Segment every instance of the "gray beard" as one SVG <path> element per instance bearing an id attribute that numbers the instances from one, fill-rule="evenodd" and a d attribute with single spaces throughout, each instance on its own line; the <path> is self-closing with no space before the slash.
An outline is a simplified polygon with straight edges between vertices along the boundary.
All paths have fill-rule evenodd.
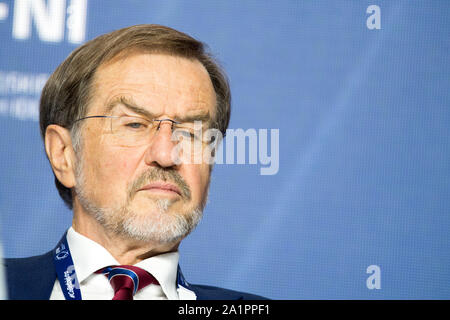
<path id="1" fill-rule="evenodd" d="M 178 242 L 188 235 L 198 224 L 202 218 L 203 208 L 198 207 L 188 213 L 168 212 L 172 200 L 164 199 L 155 200 L 157 209 L 147 213 L 138 213 L 129 209 L 128 201 L 124 206 L 117 208 L 107 208 L 96 205 L 89 197 L 86 193 L 84 188 L 85 182 L 82 165 L 82 161 L 78 161 L 78 165 L 75 171 L 76 181 L 75 193 L 82 207 L 107 231 L 118 236 L 140 241 L 164 244 Z"/>

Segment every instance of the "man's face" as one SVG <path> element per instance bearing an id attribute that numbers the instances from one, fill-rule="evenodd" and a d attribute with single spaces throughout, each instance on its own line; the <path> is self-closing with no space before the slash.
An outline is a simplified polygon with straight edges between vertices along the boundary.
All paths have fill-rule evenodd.
<path id="1" fill-rule="evenodd" d="M 172 138 L 172 124 L 168 121 L 161 122 L 158 130 L 142 143 L 131 146 L 121 142 L 112 134 L 110 118 L 83 119 L 81 155 L 77 156 L 78 160 L 76 174 L 75 200 L 85 212 L 95 216 L 102 225 L 116 233 L 132 238 L 162 242 L 170 242 L 181 239 L 189 233 L 199 220 L 207 197 L 211 167 L 206 163 L 197 164 L 189 163 L 174 164 L 173 150 L 176 145 Z M 92 99 L 86 116 L 108 115 L 117 116 L 136 116 L 157 119 L 176 119 L 181 122 L 185 119 L 208 117 L 214 118 L 216 99 L 214 89 L 206 69 L 196 60 L 161 54 L 135 53 L 101 66 L 97 69 L 91 94 Z"/>

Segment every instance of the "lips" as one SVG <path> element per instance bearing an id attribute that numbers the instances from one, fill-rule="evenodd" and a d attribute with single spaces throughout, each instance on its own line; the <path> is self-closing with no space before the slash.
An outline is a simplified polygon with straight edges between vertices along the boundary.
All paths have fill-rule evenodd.
<path id="1" fill-rule="evenodd" d="M 171 192 L 177 193 L 177 194 L 181 196 L 181 192 L 179 188 L 176 186 L 172 184 L 163 182 L 152 182 L 139 189 L 139 191 L 148 190 Z"/>

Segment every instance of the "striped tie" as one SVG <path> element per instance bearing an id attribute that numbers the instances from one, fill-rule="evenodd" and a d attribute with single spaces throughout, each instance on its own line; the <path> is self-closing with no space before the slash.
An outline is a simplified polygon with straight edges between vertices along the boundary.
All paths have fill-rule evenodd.
<path id="1" fill-rule="evenodd" d="M 132 300 L 135 293 L 139 290 L 150 284 L 159 284 L 157 280 L 149 273 L 141 268 L 129 265 L 120 265 L 116 266 L 108 266 L 96 272 L 105 274 L 114 290 L 114 296 L 112 300 Z"/>

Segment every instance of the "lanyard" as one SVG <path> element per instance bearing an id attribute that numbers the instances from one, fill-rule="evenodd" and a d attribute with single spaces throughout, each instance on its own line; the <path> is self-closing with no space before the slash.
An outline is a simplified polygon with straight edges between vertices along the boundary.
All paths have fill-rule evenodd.
<path id="1" fill-rule="evenodd" d="M 79 283 L 77 278 L 76 273 L 70 251 L 67 241 L 67 231 L 58 244 L 54 252 L 54 263 L 58 279 L 63 293 L 66 300 L 82 300 L 81 292 Z M 178 265 L 177 274 L 177 287 L 180 288 L 181 287 L 185 289 L 189 288 L 189 285 L 186 281 Z"/>
<path id="2" fill-rule="evenodd" d="M 80 287 L 76 274 L 73 262 L 67 241 L 66 232 L 54 251 L 54 263 L 58 279 L 63 293 L 66 300 L 82 300 L 81 294 Z"/>

